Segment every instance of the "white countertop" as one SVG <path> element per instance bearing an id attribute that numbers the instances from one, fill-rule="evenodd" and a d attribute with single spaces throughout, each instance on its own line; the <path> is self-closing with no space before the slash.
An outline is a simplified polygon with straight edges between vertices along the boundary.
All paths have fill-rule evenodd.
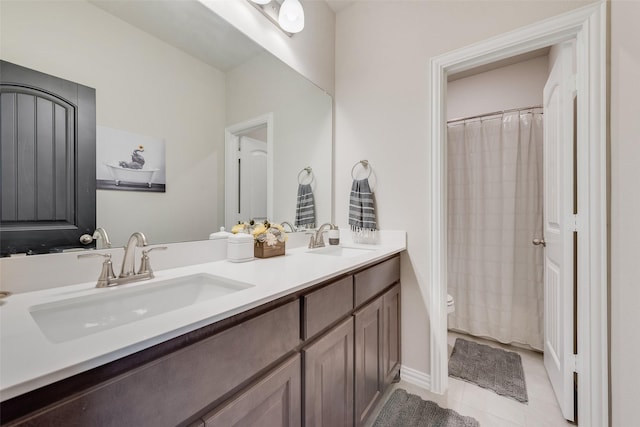
<path id="1" fill-rule="evenodd" d="M 374 249 L 352 257 L 344 257 L 309 254 L 307 248 L 287 249 L 287 255 L 241 263 L 233 263 L 225 260 L 158 271 L 152 280 L 108 288 L 97 289 L 94 282 L 11 295 L 0 308 L 0 400 L 3 401 L 123 357 L 286 295 L 379 260 L 406 249 L 406 234 L 402 232 L 391 232 L 376 245 L 348 245 Z M 75 339 L 56 344 L 47 340 L 28 310 L 33 306 L 81 296 L 112 292 L 140 286 L 150 286 L 157 282 L 198 273 L 204 273 L 251 285 L 251 287 L 228 295 Z"/>

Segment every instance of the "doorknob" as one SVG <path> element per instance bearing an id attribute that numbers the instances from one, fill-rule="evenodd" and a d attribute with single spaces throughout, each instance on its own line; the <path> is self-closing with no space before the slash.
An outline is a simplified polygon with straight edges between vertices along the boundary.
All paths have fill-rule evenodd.
<path id="1" fill-rule="evenodd" d="M 544 239 L 540 239 L 536 238 L 532 240 L 533 245 L 539 246 L 537 245 L 542 245 L 544 248 L 546 245 L 546 243 Z"/>

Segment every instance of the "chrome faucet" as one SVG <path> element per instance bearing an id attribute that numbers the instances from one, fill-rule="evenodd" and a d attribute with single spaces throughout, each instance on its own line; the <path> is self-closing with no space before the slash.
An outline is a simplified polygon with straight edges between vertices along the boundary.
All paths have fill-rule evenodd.
<path id="1" fill-rule="evenodd" d="M 95 230 L 92 237 L 93 240 L 101 239 L 103 248 L 111 248 L 111 243 L 109 239 L 108 235 L 105 229 L 101 227 L 99 227 L 95 229 Z"/>
<path id="2" fill-rule="evenodd" d="M 101 239 L 102 248 L 111 248 L 111 243 L 109 239 L 108 235 L 105 229 L 101 227 L 97 227 L 93 233 L 93 235 L 87 234 L 82 235 L 79 240 L 83 245 L 87 245 L 99 239 Z"/>
<path id="3" fill-rule="evenodd" d="M 287 221 L 283 221 L 282 220 L 281 225 L 284 228 L 285 225 L 288 225 L 292 233 L 297 231 L 296 227 L 291 224 L 291 223 Z"/>
<path id="4" fill-rule="evenodd" d="M 125 249 L 120 275 L 117 277 L 122 278 L 129 277 L 135 275 L 135 246 L 142 247 L 147 246 L 146 238 L 143 233 L 139 232 L 134 232 L 130 237 L 125 247 Z"/>
<path id="5" fill-rule="evenodd" d="M 93 257 L 105 257 L 101 272 L 97 282 L 96 287 L 110 287 L 137 281 L 152 279 L 154 275 L 150 265 L 150 259 L 148 253 L 154 250 L 166 250 L 168 247 L 155 247 L 143 250 L 140 267 L 137 273 L 135 271 L 135 248 L 147 246 L 147 242 L 145 236 L 140 232 L 135 232 L 130 237 L 127 244 L 124 248 L 125 249 L 120 276 L 115 277 L 111 261 L 111 254 L 94 253 L 78 255 L 78 259 Z"/>
<path id="6" fill-rule="evenodd" d="M 323 237 L 323 233 L 326 227 L 331 227 L 329 228 L 333 230 L 338 227 L 330 223 L 324 223 L 317 229 L 315 233 L 308 233 L 312 235 L 309 244 L 308 248 L 316 248 L 325 247 L 324 239 Z"/>

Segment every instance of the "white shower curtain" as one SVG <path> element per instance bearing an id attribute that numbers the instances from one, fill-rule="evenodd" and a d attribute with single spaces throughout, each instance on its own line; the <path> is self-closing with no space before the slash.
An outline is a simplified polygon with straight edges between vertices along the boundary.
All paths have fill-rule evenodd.
<path id="1" fill-rule="evenodd" d="M 450 123 L 448 129 L 448 291 L 455 299 L 455 312 L 449 317 L 449 328 L 480 336 L 489 337 L 501 342 L 525 344 L 539 350 L 543 350 L 543 313 L 542 248 L 531 244 L 533 238 L 542 236 L 542 110 L 515 112 L 476 120 Z"/>

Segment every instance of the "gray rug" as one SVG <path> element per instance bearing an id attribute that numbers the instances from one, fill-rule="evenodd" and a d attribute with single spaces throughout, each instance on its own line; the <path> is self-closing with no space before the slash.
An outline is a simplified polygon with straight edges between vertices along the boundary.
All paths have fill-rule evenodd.
<path id="1" fill-rule="evenodd" d="M 372 427 L 480 427 L 478 421 L 471 417 L 463 416 L 452 410 L 442 408 L 435 403 L 430 401 L 424 401 L 419 396 L 407 393 L 404 389 L 396 389 L 385 404 L 374 423 Z"/>
<path id="2" fill-rule="evenodd" d="M 491 390 L 500 395 L 512 398 L 523 403 L 528 402 L 526 385 L 520 354 L 457 338 L 449 362 L 449 375 L 478 385 Z"/>

